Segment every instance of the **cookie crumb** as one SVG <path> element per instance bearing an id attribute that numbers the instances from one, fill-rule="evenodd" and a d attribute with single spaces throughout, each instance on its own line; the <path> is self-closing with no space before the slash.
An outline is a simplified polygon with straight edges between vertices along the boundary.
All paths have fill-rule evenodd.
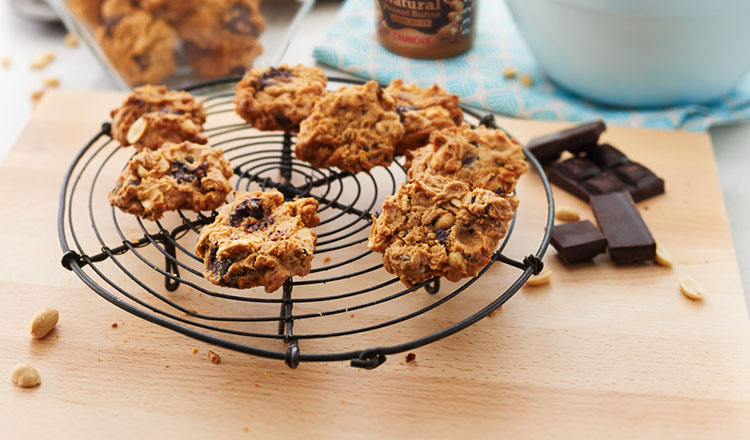
<path id="1" fill-rule="evenodd" d="M 78 35 L 74 32 L 69 32 L 66 36 L 64 40 L 64 44 L 70 47 L 77 47 L 79 42 Z"/>
<path id="2" fill-rule="evenodd" d="M 219 355 L 213 351 L 212 350 L 208 350 L 208 357 L 211 362 L 215 364 L 219 364 L 221 360 Z"/>
<path id="3" fill-rule="evenodd" d="M 331 261 L 331 257 L 330 256 L 326 256 L 325 258 L 324 256 L 323 262 L 325 263 L 329 263 Z"/>
<path id="4" fill-rule="evenodd" d="M 97 361 L 100 362 L 102 361 L 101 357 L 97 357 Z"/>
<path id="5" fill-rule="evenodd" d="M 404 361 L 400 361 L 399 363 L 401 366 L 405 366 L 405 362 Z"/>
<path id="6" fill-rule="evenodd" d="M 244 428 L 243 426 L 243 431 L 245 432 L 249 432 L 249 427 L 245 426 Z"/>
<path id="7" fill-rule="evenodd" d="M 192 354 L 196 354 L 198 352 L 198 348 L 196 347 L 195 346 L 192 350 Z"/>
<path id="8" fill-rule="evenodd" d="M 519 82 L 523 85 L 529 87 L 527 86 L 531 86 L 535 83 L 532 77 L 528 75 L 524 74 L 519 77 Z"/>
<path id="9" fill-rule="evenodd" d="M 43 96 L 45 92 L 45 90 L 37 90 L 33 92 L 32 93 L 30 97 L 33 106 L 35 109 L 37 105 Z"/>
<path id="10" fill-rule="evenodd" d="M 255 388 L 256 387 L 260 387 L 260 384 L 258 383 L 254 383 Z"/>
<path id="11" fill-rule="evenodd" d="M 493 317 L 500 311 L 502 307 L 499 307 L 488 314 L 489 317 Z"/>
<path id="12" fill-rule="evenodd" d="M 517 74 L 517 70 L 515 67 L 511 66 L 506 66 L 508 67 L 503 68 L 502 73 L 505 78 L 510 79 L 515 78 Z"/>
<path id="13" fill-rule="evenodd" d="M 118 327 L 118 323 L 117 322 L 114 322 L 111 324 L 111 328 L 116 328 Z"/>
<path id="14" fill-rule="evenodd" d="M 39 70 L 43 69 L 49 65 L 55 58 L 55 54 L 51 52 L 47 52 L 42 54 L 35 60 L 30 64 L 30 69 L 35 70 Z"/>
<path id="15" fill-rule="evenodd" d="M 44 85 L 49 88 L 54 88 L 59 86 L 60 82 L 59 78 L 53 77 L 48 77 L 42 79 Z"/>
<path id="16" fill-rule="evenodd" d="M 125 343 L 127 342 L 127 340 L 125 337 L 122 342 Z"/>
<path id="17" fill-rule="evenodd" d="M 1 63 L 4 68 L 9 68 L 11 65 L 11 59 L 8 57 L 3 57 Z"/>
<path id="18" fill-rule="evenodd" d="M 405 357 L 406 362 L 414 362 L 416 358 L 416 356 L 415 354 L 410 352 Z"/>
<path id="19" fill-rule="evenodd" d="M 169 368 L 171 367 L 167 364 L 166 366 L 165 364 L 165 368 Z"/>

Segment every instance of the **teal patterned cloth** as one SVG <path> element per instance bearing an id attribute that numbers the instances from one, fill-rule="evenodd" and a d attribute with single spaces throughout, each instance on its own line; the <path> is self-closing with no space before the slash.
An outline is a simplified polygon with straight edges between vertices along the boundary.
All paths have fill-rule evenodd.
<path id="1" fill-rule="evenodd" d="M 735 123 L 750 119 L 750 75 L 728 96 L 716 103 L 644 110 L 612 108 L 593 104 L 558 88 L 548 81 L 522 40 L 504 2 L 499 0 L 483 1 L 479 15 L 476 41 L 472 49 L 468 52 L 453 58 L 439 61 L 407 59 L 389 52 L 378 43 L 374 34 L 374 0 L 347 0 L 329 31 L 325 43 L 314 48 L 313 55 L 319 62 L 361 77 L 387 83 L 396 78 L 403 78 L 405 82 L 428 86 L 435 83 L 460 96 L 462 103 L 516 117 L 547 120 L 563 120 L 579 122 L 601 119 L 614 125 L 667 129 L 706 130 L 713 125 Z M 517 80 L 506 80 L 501 73 L 505 66 L 513 66 L 520 72 L 529 74 L 535 81 L 532 87 L 521 86 Z"/>

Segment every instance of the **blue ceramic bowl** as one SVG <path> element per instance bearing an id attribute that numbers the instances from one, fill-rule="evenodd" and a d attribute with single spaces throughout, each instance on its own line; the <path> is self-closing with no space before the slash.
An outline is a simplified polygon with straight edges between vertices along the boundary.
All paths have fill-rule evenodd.
<path id="1" fill-rule="evenodd" d="M 750 0 L 507 0 L 508 6 L 525 41 L 551 79 L 563 87 L 592 100 L 616 106 L 665 106 L 716 100 L 727 94 L 750 70 Z"/>

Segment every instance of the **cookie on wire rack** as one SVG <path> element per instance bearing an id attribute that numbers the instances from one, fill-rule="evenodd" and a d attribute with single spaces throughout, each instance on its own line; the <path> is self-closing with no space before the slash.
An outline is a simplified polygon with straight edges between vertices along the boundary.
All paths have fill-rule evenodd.
<path id="1" fill-rule="evenodd" d="M 134 155 L 117 180 L 116 186 L 109 195 L 109 203 L 125 212 L 150 220 L 159 220 L 165 212 L 183 209 L 194 211 L 214 210 L 225 202 L 227 196 L 232 189 L 229 180 L 233 173 L 230 163 L 224 158 L 222 150 L 188 142 L 178 144 L 167 143 L 157 150 L 146 149 Z"/>
<path id="2" fill-rule="evenodd" d="M 272 292 L 281 287 L 286 279 L 292 276 L 304 276 L 310 273 L 317 237 L 312 228 L 320 222 L 317 214 L 318 202 L 311 198 L 302 198 L 287 202 L 279 191 L 272 190 L 264 192 L 235 192 L 235 200 L 221 208 L 214 222 L 202 228 L 195 251 L 198 256 L 204 260 L 204 277 L 213 284 L 240 289 L 263 286 L 267 292 Z"/>

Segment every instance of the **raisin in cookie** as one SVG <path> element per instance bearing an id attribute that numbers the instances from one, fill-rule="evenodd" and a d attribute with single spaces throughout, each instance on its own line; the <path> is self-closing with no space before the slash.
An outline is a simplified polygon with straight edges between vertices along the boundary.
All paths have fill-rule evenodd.
<path id="1" fill-rule="evenodd" d="M 472 129 L 466 123 L 459 127 L 446 129 L 433 133 L 430 138 L 430 144 L 407 154 L 408 178 L 416 181 L 427 175 L 435 174 L 466 183 L 473 188 L 481 188 L 501 194 L 508 194 L 512 192 L 518 180 L 528 169 L 522 147 L 500 130 L 487 128 L 483 126 Z"/>
<path id="2" fill-rule="evenodd" d="M 441 276 L 455 282 L 463 278 L 476 275 L 481 268 L 488 264 L 500 240 L 506 234 L 517 204 L 515 198 L 506 198 L 481 188 L 470 189 L 468 185 L 436 176 L 418 180 L 401 186 L 397 193 L 386 198 L 380 215 L 375 219 L 369 236 L 368 247 L 374 251 L 383 253 L 383 265 L 388 272 L 397 275 L 406 286 L 411 286 L 428 280 L 434 276 Z"/>
<path id="3" fill-rule="evenodd" d="M 111 136 L 124 146 L 132 145 L 139 151 L 144 148 L 151 149 L 156 149 L 165 142 L 176 142 L 189 141 L 204 144 L 208 141 L 202 133 L 206 115 L 204 109 L 189 93 L 182 91 L 169 91 L 163 86 L 147 85 L 134 89 L 122 105 L 111 112 L 112 121 Z"/>
<path id="4" fill-rule="evenodd" d="M 204 260 L 204 277 L 215 285 L 244 289 L 263 285 L 267 292 L 276 291 L 290 276 L 304 276 L 310 272 L 317 236 L 310 228 L 320 223 L 317 213 L 318 203 L 315 199 L 305 198 L 284 202 L 282 194 L 275 190 L 265 192 L 236 192 L 234 201 L 220 209 L 215 221 L 202 229 L 196 247 L 196 254 Z"/>
<path id="5" fill-rule="evenodd" d="M 109 203 L 125 212 L 154 221 L 160 219 L 166 211 L 185 209 L 194 211 L 213 210 L 223 204 L 232 188 L 228 180 L 233 174 L 230 163 L 224 158 L 222 150 L 187 142 L 177 144 L 168 143 L 156 150 L 144 150 L 133 156 L 117 181 L 117 185 L 109 195 Z"/>
<path id="6" fill-rule="evenodd" d="M 405 129 L 405 135 L 396 146 L 395 154 L 402 154 L 408 150 L 418 148 L 427 144 L 431 133 L 435 131 L 460 125 L 463 119 L 463 113 L 459 107 L 459 100 L 458 95 L 448 93 L 436 84 L 428 88 L 423 88 L 416 85 L 405 85 L 401 79 L 396 79 L 385 89 L 395 100 L 397 112 Z"/>
<path id="7" fill-rule="evenodd" d="M 320 69 L 299 65 L 292 67 L 283 65 L 277 68 L 253 69 L 248 72 L 235 88 L 235 102 L 237 114 L 256 128 L 260 130 L 298 130 L 300 122 L 309 116 L 315 103 L 325 92 L 327 78 Z"/>
<path id="8" fill-rule="evenodd" d="M 202 77 L 208 79 L 231 75 L 242 75 L 252 63 L 263 51 L 259 39 L 265 28 L 265 22 L 260 13 L 259 0 L 203 0 L 196 9 L 184 17 L 177 25 L 189 63 L 196 73 Z"/>
<path id="9" fill-rule="evenodd" d="M 146 12 L 132 7 L 129 2 L 121 0 L 109 0 L 102 4 L 102 18 L 103 26 L 97 29 L 96 36 L 101 48 L 112 65 L 129 85 L 159 82 L 174 72 L 176 64 L 177 33 L 170 25 Z"/>
<path id="10" fill-rule="evenodd" d="M 301 123 L 295 151 L 297 158 L 308 162 L 317 167 L 337 167 L 342 170 L 354 173 L 368 171 L 375 166 L 391 164 L 396 143 L 403 137 L 404 129 L 395 110 L 394 101 L 374 80 L 360 86 L 346 86 L 324 96 L 316 103 L 311 115 Z"/>

